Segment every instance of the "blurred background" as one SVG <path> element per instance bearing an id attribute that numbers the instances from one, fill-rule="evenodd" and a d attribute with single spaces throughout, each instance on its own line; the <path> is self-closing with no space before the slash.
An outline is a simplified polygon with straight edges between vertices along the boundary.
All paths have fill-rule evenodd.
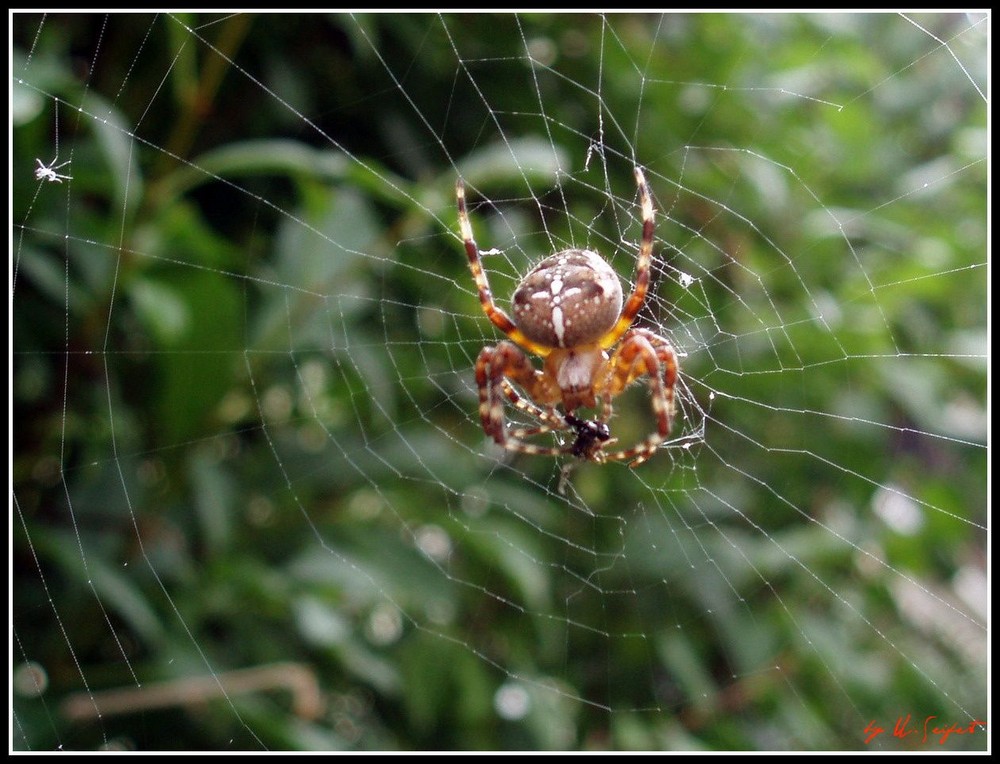
<path id="1" fill-rule="evenodd" d="M 16 750 L 681 750 L 984 750 L 987 703 L 987 17 L 963 14 L 373 15 L 17 14 L 12 16 L 11 296 L 12 338 L 12 748 Z M 481 312 L 457 230 L 454 179 L 464 177 L 475 234 L 500 305 L 535 260 L 567 246 L 597 248 L 630 285 L 641 228 L 633 171 L 643 166 L 658 210 L 653 290 L 638 320 L 675 344 L 682 368 L 672 440 L 645 466 L 583 464 L 500 452 L 482 435 L 472 369 L 478 352 L 501 337 Z M 642 384 L 618 399 L 611 431 L 626 448 L 655 427 Z"/>

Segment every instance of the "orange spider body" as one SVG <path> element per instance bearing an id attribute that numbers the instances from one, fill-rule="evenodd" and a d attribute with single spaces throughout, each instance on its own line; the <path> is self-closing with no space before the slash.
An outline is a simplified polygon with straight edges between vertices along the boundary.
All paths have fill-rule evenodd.
<path id="1" fill-rule="evenodd" d="M 514 320 L 495 304 L 467 215 L 463 182 L 459 179 L 456 185 L 460 227 L 471 270 L 484 312 L 494 325 L 511 339 L 482 349 L 475 366 L 483 430 L 499 444 L 512 451 L 540 455 L 570 454 L 591 461 L 630 460 L 633 467 L 647 460 L 669 435 L 677 373 L 677 356 L 667 340 L 648 330 L 630 328 L 645 300 L 649 283 L 654 231 L 652 201 L 642 171 L 637 167 L 634 174 L 640 192 L 643 230 L 634 287 L 623 308 L 623 294 L 617 274 L 599 254 L 590 250 L 567 249 L 545 258 L 521 280 L 512 297 Z M 642 375 L 648 378 L 657 430 L 631 449 L 605 453 L 604 447 L 613 443 L 607 423 L 612 413 L 612 399 Z M 503 398 L 540 421 L 540 426 L 508 431 L 503 412 Z M 568 446 L 545 447 L 526 442 L 527 437 L 559 430 L 575 430 L 577 439 Z M 601 416 L 593 421 L 576 417 L 576 410 L 601 406 Z M 524 350 L 544 358 L 541 371 L 535 368 Z M 525 400 L 510 383 L 515 383 L 529 396 Z"/>

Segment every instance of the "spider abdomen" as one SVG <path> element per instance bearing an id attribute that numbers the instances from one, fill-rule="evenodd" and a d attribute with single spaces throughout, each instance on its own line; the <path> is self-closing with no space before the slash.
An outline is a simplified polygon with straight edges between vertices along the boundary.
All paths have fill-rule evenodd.
<path id="1" fill-rule="evenodd" d="M 611 330 L 618 320 L 622 308 L 623 298 L 620 280 L 609 264 L 596 252 L 579 249 L 568 249 L 545 258 L 525 276 L 514 292 L 512 308 L 516 325 L 524 335 L 533 341 L 551 348 L 570 348 L 595 342 Z"/>

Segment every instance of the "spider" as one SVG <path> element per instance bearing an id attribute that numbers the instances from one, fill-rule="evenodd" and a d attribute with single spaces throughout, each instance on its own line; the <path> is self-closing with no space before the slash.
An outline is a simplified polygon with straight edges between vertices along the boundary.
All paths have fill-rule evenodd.
<path id="1" fill-rule="evenodd" d="M 40 159 L 36 158 L 38 166 L 34 173 L 37 180 L 46 180 L 50 182 L 55 182 L 62 183 L 63 180 L 72 180 L 72 176 L 64 175 L 57 173 L 56 171 L 71 163 L 72 159 L 62 163 L 63 164 L 55 165 L 58 160 L 58 155 L 47 166 Z"/>
<path id="2" fill-rule="evenodd" d="M 516 287 L 512 301 L 513 319 L 495 304 L 467 213 L 463 180 L 455 182 L 459 222 L 469 264 L 483 310 L 492 323 L 510 339 L 482 349 L 474 366 L 479 395 L 479 411 L 484 432 L 507 450 L 543 456 L 571 455 L 589 461 L 630 460 L 633 467 L 645 462 L 669 436 L 678 366 L 676 354 L 667 340 L 647 329 L 630 328 L 644 303 L 649 283 L 654 237 L 653 203 L 642 170 L 637 167 L 633 173 L 639 190 L 643 228 L 633 291 L 624 304 L 621 284 L 615 271 L 596 251 L 572 248 L 560 251 L 539 262 Z M 604 448 L 614 443 L 607 423 L 612 414 L 612 399 L 643 375 L 648 379 L 655 430 L 632 448 L 607 453 Z M 508 429 L 504 414 L 504 399 L 541 423 L 535 427 Z M 545 432 L 574 431 L 576 440 L 565 446 L 542 447 L 525 440 Z M 576 416 L 579 408 L 596 408 L 600 401 L 600 415 L 593 421 Z M 541 371 L 535 368 L 525 351 L 544 358 Z M 527 394 L 527 399 L 517 392 L 512 382 Z"/>

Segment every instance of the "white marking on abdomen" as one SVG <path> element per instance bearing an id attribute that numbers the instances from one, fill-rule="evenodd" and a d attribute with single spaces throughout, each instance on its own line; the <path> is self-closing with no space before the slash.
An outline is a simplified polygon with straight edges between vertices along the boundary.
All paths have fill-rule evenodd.
<path id="1" fill-rule="evenodd" d="M 557 338 L 559 347 L 564 347 L 564 333 L 565 329 L 563 319 L 563 313 L 561 307 L 554 307 L 552 310 L 552 318 L 553 328 Z"/>

